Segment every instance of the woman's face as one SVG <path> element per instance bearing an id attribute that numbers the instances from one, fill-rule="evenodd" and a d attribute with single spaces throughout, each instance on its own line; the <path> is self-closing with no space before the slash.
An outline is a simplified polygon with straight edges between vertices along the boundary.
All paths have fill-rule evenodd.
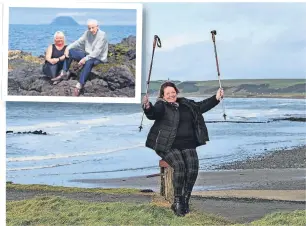
<path id="1" fill-rule="evenodd" d="M 164 94 L 163 99 L 167 101 L 168 102 L 176 102 L 177 98 L 177 94 L 176 90 L 172 87 L 169 86 L 164 89 Z"/>
<path id="2" fill-rule="evenodd" d="M 63 45 L 64 43 L 64 37 L 60 35 L 57 35 L 54 40 L 56 45 Z"/>

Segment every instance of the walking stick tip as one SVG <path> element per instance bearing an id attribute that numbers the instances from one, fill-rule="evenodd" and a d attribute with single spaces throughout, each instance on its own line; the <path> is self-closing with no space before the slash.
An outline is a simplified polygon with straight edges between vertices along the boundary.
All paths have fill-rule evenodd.
<path id="1" fill-rule="evenodd" d="M 217 34 L 216 30 L 212 30 L 211 32 L 214 36 L 215 35 Z"/>
<path id="2" fill-rule="evenodd" d="M 225 113 L 223 114 L 224 120 L 226 120 L 227 115 Z"/>

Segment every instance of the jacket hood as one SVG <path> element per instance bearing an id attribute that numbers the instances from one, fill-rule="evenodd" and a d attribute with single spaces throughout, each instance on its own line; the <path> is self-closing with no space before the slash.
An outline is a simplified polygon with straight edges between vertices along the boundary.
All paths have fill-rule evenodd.
<path id="1" fill-rule="evenodd" d="M 179 103 L 177 102 L 173 102 L 175 103 L 168 102 L 162 98 L 158 97 L 156 100 L 156 102 L 161 101 L 167 104 L 174 105 L 178 107 L 179 105 Z"/>

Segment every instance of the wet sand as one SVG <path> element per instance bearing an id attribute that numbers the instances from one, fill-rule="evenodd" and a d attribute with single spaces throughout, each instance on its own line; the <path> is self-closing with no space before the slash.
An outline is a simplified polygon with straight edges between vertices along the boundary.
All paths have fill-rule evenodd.
<path id="1" fill-rule="evenodd" d="M 289 149 L 279 150 L 242 161 L 238 161 L 233 163 L 216 166 L 216 170 L 200 172 L 194 188 L 194 194 L 206 194 L 210 196 L 214 194 L 219 197 L 218 193 L 212 193 L 212 191 L 232 191 L 223 194 L 222 196 L 239 197 L 244 193 L 243 197 L 268 197 L 267 192 L 272 190 L 279 191 L 295 190 L 297 195 L 295 197 L 286 192 L 275 192 L 275 195 L 269 195 L 275 199 L 284 200 L 285 195 L 287 197 L 285 200 L 305 200 L 305 183 L 306 173 L 305 168 L 306 146 Z M 110 179 L 88 179 L 72 180 L 75 182 L 86 183 L 100 187 L 122 187 L 146 189 L 151 189 L 157 193 L 160 188 L 160 176 L 151 177 L 141 176 L 139 177 L 133 177 Z M 204 193 L 204 191 L 210 191 L 210 193 Z M 249 190 L 243 193 L 242 190 Z M 258 192 L 249 192 L 253 190 Z M 260 195 L 260 190 L 263 193 Z"/>
<path id="2" fill-rule="evenodd" d="M 290 199 L 286 200 L 305 200 L 305 169 L 248 169 L 244 170 L 229 170 L 204 172 L 200 172 L 197 181 L 195 185 L 193 194 L 200 194 L 205 195 L 204 191 L 222 191 L 235 190 L 238 195 L 243 190 L 257 190 L 257 192 L 244 193 L 246 197 L 255 197 L 260 196 L 260 191 L 273 190 L 295 190 L 297 195 L 295 199 L 290 195 Z M 160 184 L 160 176 L 148 178 L 145 176 L 140 177 L 121 178 L 113 179 L 93 179 L 73 180 L 76 182 L 94 184 L 99 187 L 112 188 L 117 188 L 124 187 L 128 188 L 151 189 L 155 192 L 159 192 Z M 277 199 L 277 194 L 274 195 L 274 199 L 284 200 L 281 193 L 277 193 L 281 197 Z M 231 193 L 227 193 L 227 197 L 236 197 Z M 217 192 L 215 196 L 218 196 Z"/>

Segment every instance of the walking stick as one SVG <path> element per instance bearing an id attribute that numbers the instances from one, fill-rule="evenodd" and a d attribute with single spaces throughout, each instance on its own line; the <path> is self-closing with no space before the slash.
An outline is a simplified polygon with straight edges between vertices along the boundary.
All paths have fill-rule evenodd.
<path id="1" fill-rule="evenodd" d="M 150 66 L 149 73 L 147 81 L 146 90 L 146 95 L 148 94 L 150 81 L 152 69 L 153 61 L 155 50 L 156 44 L 160 49 L 161 47 L 161 43 L 160 38 L 156 35 L 154 35 L 153 48 L 151 61 Z M 144 113 L 143 111 L 141 122 L 139 128 L 139 132 L 141 131 L 143 127 L 142 126 L 144 114 Z"/>
<path id="2" fill-rule="evenodd" d="M 219 83 L 219 87 L 222 89 L 220 77 L 220 73 L 219 68 L 218 59 L 216 47 L 215 40 L 215 35 L 217 34 L 216 30 L 212 30 L 212 32 L 211 30 L 212 38 L 214 45 L 214 49 L 216 62 L 218 77 Z M 223 116 L 225 121 L 226 120 L 226 116 L 228 115 L 225 114 L 225 110 L 224 105 L 222 100 Z"/>

